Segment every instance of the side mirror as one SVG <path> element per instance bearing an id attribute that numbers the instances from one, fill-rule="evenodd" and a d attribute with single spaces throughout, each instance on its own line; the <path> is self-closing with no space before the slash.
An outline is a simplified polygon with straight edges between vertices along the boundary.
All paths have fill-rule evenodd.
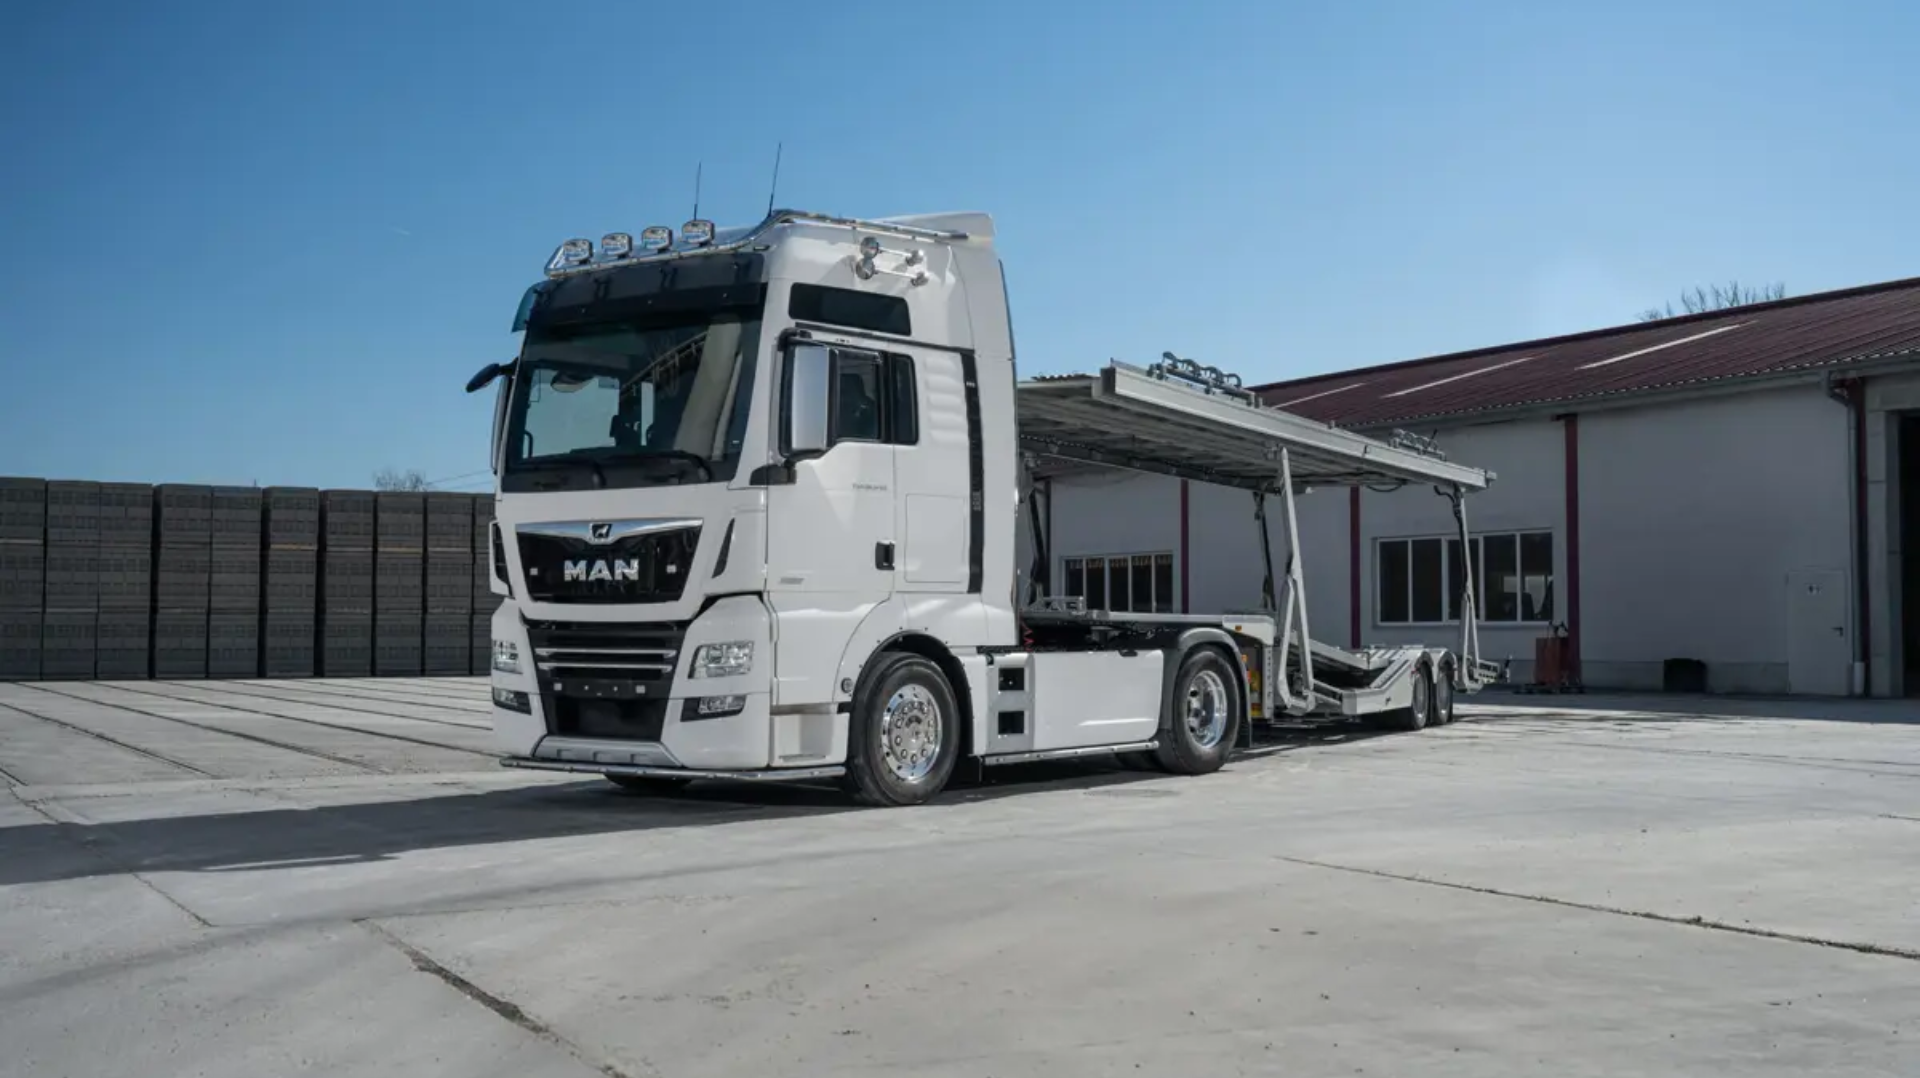
<path id="1" fill-rule="evenodd" d="M 824 345 L 802 342 L 792 347 L 787 364 L 786 428 L 783 449 L 788 456 L 823 453 L 830 445 L 829 421 L 831 406 L 831 350 Z"/>
<path id="2" fill-rule="evenodd" d="M 471 378 L 466 385 L 466 392 L 470 394 L 478 391 L 486 387 L 503 375 L 510 373 L 514 365 L 513 361 L 506 364 L 490 363 L 484 367 Z"/>
<path id="3" fill-rule="evenodd" d="M 494 471 L 498 473 L 501 466 L 501 450 L 504 433 L 510 383 L 502 383 L 496 392 L 489 460 Z"/>

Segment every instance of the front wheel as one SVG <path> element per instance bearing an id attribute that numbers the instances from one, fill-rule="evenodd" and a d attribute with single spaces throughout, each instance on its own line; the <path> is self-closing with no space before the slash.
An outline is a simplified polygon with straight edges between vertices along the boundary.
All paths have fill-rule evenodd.
<path id="1" fill-rule="evenodd" d="M 853 701 L 849 732 L 847 785 L 851 794 L 862 803 L 885 808 L 923 803 L 939 793 L 949 780 L 958 757 L 961 731 L 959 709 L 953 690 L 937 665 L 922 656 L 905 653 L 887 653 L 880 658 Z"/>
<path id="2" fill-rule="evenodd" d="M 1239 670 L 1214 648 L 1198 648 L 1187 655 L 1178 669 L 1169 702 L 1171 712 L 1161 730 L 1155 758 L 1164 770 L 1178 774 L 1202 774 L 1217 770 L 1224 764 L 1245 719 L 1243 697 L 1238 686 Z"/>

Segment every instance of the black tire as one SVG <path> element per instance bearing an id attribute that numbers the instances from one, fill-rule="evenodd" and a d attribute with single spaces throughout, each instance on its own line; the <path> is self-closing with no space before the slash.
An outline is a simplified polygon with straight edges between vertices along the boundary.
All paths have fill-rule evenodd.
<path id="1" fill-rule="evenodd" d="M 1245 700 L 1239 667 L 1215 648 L 1205 647 L 1193 650 L 1181 661 L 1168 701 L 1171 714 L 1165 715 L 1154 756 L 1162 769 L 1176 774 L 1191 775 L 1210 773 L 1224 765 L 1245 721 Z M 1192 710 L 1197 703 L 1201 711 Z"/>
<path id="2" fill-rule="evenodd" d="M 1416 732 L 1425 728 L 1433 722 L 1433 681 L 1431 667 L 1424 661 L 1420 661 L 1412 675 L 1413 700 L 1410 706 L 1395 713 L 1395 724 L 1398 729 L 1407 732 Z"/>
<path id="3" fill-rule="evenodd" d="M 679 792 L 693 780 L 681 778 L 674 778 L 607 773 L 603 777 L 624 791 L 638 794 L 665 795 Z"/>
<path id="4" fill-rule="evenodd" d="M 1451 660 L 1442 663 L 1434 683 L 1434 703 L 1433 710 L 1435 722 L 1440 725 L 1450 725 L 1456 720 L 1455 705 L 1456 698 L 1455 667 Z"/>
<path id="5" fill-rule="evenodd" d="M 919 655 L 897 652 L 880 655 L 856 692 L 850 716 L 846 789 L 858 802 L 878 807 L 898 807 L 924 803 L 939 793 L 951 778 L 960 750 L 961 718 L 956 696 L 938 665 Z M 895 752 L 908 754 L 889 759 L 886 743 L 890 705 L 910 726 L 896 732 Z M 926 746 L 923 723 L 930 721 L 937 732 L 937 744 Z"/>

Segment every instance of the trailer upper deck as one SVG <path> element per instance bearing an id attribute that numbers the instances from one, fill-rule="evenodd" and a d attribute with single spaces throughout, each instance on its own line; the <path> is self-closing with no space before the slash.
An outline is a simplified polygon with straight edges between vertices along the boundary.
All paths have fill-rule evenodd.
<path id="1" fill-rule="evenodd" d="M 1285 450 L 1296 486 L 1426 484 L 1468 492 L 1485 490 L 1495 478 L 1491 472 L 1447 461 L 1431 445 L 1409 435 L 1388 443 L 1264 406 L 1230 376 L 1171 356 L 1147 369 L 1115 361 L 1093 375 L 1044 376 L 1019 383 L 1017 401 L 1020 443 L 1023 451 L 1061 460 L 1161 474 L 1243 489 L 1276 492 L 1281 489 L 1281 451 Z"/>

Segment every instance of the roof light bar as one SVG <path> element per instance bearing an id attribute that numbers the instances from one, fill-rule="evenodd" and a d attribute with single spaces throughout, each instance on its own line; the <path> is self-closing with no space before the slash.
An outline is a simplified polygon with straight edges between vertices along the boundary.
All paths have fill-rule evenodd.
<path id="1" fill-rule="evenodd" d="M 592 258 L 592 246 L 590 240 L 583 238 L 574 238 L 566 241 L 558 248 L 548 263 L 548 271 L 552 272 L 586 264 Z"/>

